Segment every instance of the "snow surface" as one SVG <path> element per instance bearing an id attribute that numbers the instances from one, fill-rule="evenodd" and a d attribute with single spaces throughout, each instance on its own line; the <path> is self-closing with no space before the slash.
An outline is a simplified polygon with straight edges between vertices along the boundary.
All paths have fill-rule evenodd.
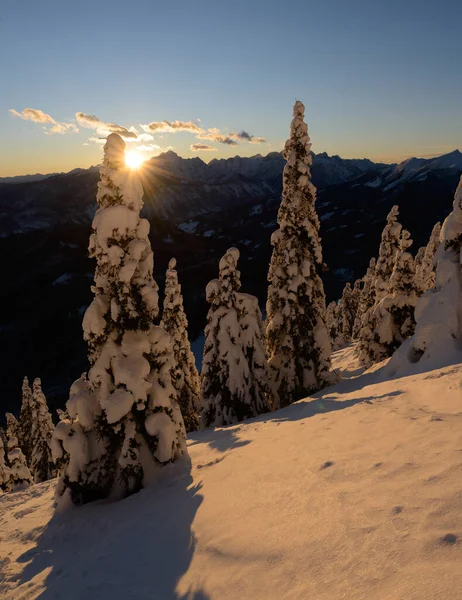
<path id="1" fill-rule="evenodd" d="M 235 426 L 192 434 L 188 440 L 192 469 L 185 460 L 163 469 L 157 484 L 114 504 L 95 504 L 53 515 L 54 481 L 32 486 L 28 490 L 0 495 L 0 597 L 6 599 L 61 599 L 256 600 L 429 600 L 461 597 L 462 581 L 462 443 L 461 364 L 412 376 L 384 381 L 381 366 L 358 376 L 351 345 L 334 354 L 334 367 L 350 379 L 277 412 Z"/>

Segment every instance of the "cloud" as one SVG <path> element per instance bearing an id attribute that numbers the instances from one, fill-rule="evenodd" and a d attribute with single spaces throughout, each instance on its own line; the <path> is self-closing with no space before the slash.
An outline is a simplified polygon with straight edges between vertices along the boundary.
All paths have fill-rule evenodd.
<path id="1" fill-rule="evenodd" d="M 237 146 L 238 144 L 237 142 L 227 135 L 220 133 L 217 128 L 208 129 L 208 132 L 200 133 L 196 138 L 203 140 L 209 140 L 231 146 Z"/>
<path id="2" fill-rule="evenodd" d="M 135 128 L 133 127 L 129 129 L 114 123 L 107 123 L 100 120 L 97 116 L 81 112 L 77 112 L 75 116 L 77 121 L 81 126 L 86 128 L 95 129 L 98 134 L 99 135 L 107 137 L 110 133 L 116 133 L 126 139 L 138 139 L 138 135 Z"/>
<path id="3" fill-rule="evenodd" d="M 80 130 L 72 123 L 58 122 L 50 115 L 39 109 L 25 108 L 21 113 L 13 109 L 8 110 L 13 116 L 21 118 L 24 120 L 45 125 L 44 126 L 46 135 L 73 133 L 76 133 Z M 51 125 L 51 129 L 47 127 Z"/>
<path id="4" fill-rule="evenodd" d="M 240 131 L 242 132 L 236 133 L 231 133 L 230 136 L 233 140 L 234 139 L 255 144 L 263 143 L 267 140 L 261 137 L 257 137 L 250 134 L 244 130 Z"/>
<path id="5" fill-rule="evenodd" d="M 190 150 L 195 151 L 217 151 L 217 148 L 214 147 L 209 145 L 199 143 L 195 143 L 195 144 L 190 145 Z"/>
<path id="6" fill-rule="evenodd" d="M 106 142 L 106 138 L 104 137 L 99 138 L 95 137 L 91 137 L 87 139 L 89 140 L 87 141 L 93 142 L 99 144 L 105 144 Z"/>
<path id="7" fill-rule="evenodd" d="M 172 122 L 165 120 L 163 121 L 152 122 L 147 125 L 142 125 L 142 128 L 147 132 L 151 131 L 154 132 L 170 132 L 187 131 L 193 133 L 200 133 L 205 130 L 192 121 L 188 121 L 186 122 L 177 120 Z"/>
<path id="8" fill-rule="evenodd" d="M 142 152 L 150 152 L 161 149 L 161 147 L 155 144 L 143 144 L 136 147 L 136 150 Z"/>

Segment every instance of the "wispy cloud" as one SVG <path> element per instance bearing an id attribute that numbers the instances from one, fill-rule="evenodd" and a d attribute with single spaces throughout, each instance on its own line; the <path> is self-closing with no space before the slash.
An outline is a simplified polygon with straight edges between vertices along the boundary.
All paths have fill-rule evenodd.
<path id="1" fill-rule="evenodd" d="M 25 108 L 21 113 L 14 109 L 10 109 L 9 111 L 13 116 L 18 117 L 24 120 L 44 125 L 45 133 L 48 135 L 72 133 L 76 133 L 79 131 L 75 124 L 56 121 L 52 116 L 39 109 Z"/>
<path id="2" fill-rule="evenodd" d="M 236 146 L 239 144 L 234 140 L 229 135 L 221 133 L 218 128 L 210 128 L 205 132 L 198 134 L 196 138 L 203 140 L 209 140 L 231 146 Z"/>
<path id="3" fill-rule="evenodd" d="M 146 125 L 141 125 L 145 132 L 168 132 L 172 133 L 174 132 L 185 131 L 193 133 L 199 133 L 205 130 L 192 121 L 180 121 L 178 120 L 170 122 L 170 121 L 165 120 L 163 121 L 152 122 Z"/>
<path id="4" fill-rule="evenodd" d="M 263 143 L 267 140 L 261 137 L 257 137 L 250 134 L 247 131 L 243 130 L 241 132 L 237 133 L 231 133 L 230 136 L 233 139 L 251 143 L 254 144 L 258 144 Z"/>
<path id="5" fill-rule="evenodd" d="M 199 143 L 195 143 L 195 144 L 190 145 L 190 150 L 193 151 L 199 152 L 200 151 L 217 151 L 217 148 L 214 147 L 209 145 Z"/>
<path id="6" fill-rule="evenodd" d="M 161 148 L 161 147 L 155 144 L 143 144 L 136 147 L 136 150 L 142 152 L 151 152 L 162 149 Z"/>
<path id="7" fill-rule="evenodd" d="M 114 123 L 108 123 L 100 120 L 97 116 L 80 112 L 76 112 L 76 119 L 80 126 L 96 130 L 99 135 L 107 137 L 110 133 L 116 133 L 126 139 L 137 139 L 138 135 L 135 128 L 133 127 L 129 129 Z"/>

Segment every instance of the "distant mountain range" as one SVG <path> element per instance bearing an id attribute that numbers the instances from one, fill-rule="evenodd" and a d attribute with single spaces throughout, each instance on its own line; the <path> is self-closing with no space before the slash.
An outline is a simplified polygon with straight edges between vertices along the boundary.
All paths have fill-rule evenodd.
<path id="1" fill-rule="evenodd" d="M 90 286 L 95 264 L 86 256 L 91 220 L 96 207 L 97 166 L 22 183 L 0 182 L 0 253 L 3 258 L 0 292 L 0 379 L 2 383 L 2 408 L 13 408 L 18 404 L 23 375 L 41 376 L 53 407 L 63 406 L 70 383 L 86 368 L 86 349 L 81 330 L 82 315 L 91 298 Z M 280 153 L 244 158 L 213 160 L 207 164 L 198 158 L 183 159 L 171 151 L 150 160 L 143 172 L 145 195 L 144 214 L 151 222 L 151 241 L 155 256 L 155 276 L 161 287 L 169 258 L 176 255 L 192 339 L 203 331 L 207 307 L 204 296 L 205 284 L 216 275 L 220 256 L 232 245 L 240 248 L 243 289 L 258 296 L 263 308 L 266 296 L 266 277 L 271 251 L 270 236 L 277 226 L 276 220 L 282 187 L 283 158 Z M 413 252 L 426 242 L 434 223 L 445 218 L 450 211 L 455 189 L 462 171 L 462 154 L 457 150 L 441 157 L 430 159 L 410 159 L 397 165 L 376 164 L 368 160 L 348 160 L 324 154 L 313 155 L 313 181 L 318 188 L 317 210 L 320 217 L 324 259 L 328 267 L 323 278 L 328 301 L 338 297 L 345 283 L 363 275 L 371 256 L 376 255 L 386 215 L 393 204 L 400 204 L 400 221 L 410 230 L 414 241 Z"/>

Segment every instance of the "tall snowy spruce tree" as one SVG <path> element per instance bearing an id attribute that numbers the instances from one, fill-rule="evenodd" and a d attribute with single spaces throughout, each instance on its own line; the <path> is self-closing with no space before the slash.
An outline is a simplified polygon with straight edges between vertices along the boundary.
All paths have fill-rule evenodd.
<path id="1" fill-rule="evenodd" d="M 356 349 L 359 359 L 366 367 L 370 367 L 373 363 L 377 361 L 376 342 L 377 344 L 377 334 L 376 329 L 382 325 L 374 312 L 381 300 L 387 295 L 391 277 L 395 263 L 396 255 L 399 249 L 400 238 L 402 226 L 397 220 L 399 212 L 398 206 L 394 205 L 387 217 L 387 222 L 381 236 L 381 243 L 379 249 L 379 255 L 375 267 L 374 275 L 372 284 L 373 288 L 374 304 L 361 316 L 361 328 L 359 332 L 357 348 Z M 377 353 L 381 356 L 381 351 Z"/>
<path id="2" fill-rule="evenodd" d="M 319 219 L 315 209 L 316 189 L 311 182 L 311 145 L 304 117 L 304 105 L 298 100 L 294 106 L 290 137 L 285 145 L 284 156 L 287 162 L 284 168 L 282 201 L 278 214 L 279 229 L 272 234 L 271 241 L 273 250 L 268 277 L 269 282 L 267 308 L 267 352 L 273 380 L 279 400 L 278 406 L 285 406 L 333 382 L 334 377 L 331 371 L 330 345 L 325 323 L 326 310 L 324 289 L 319 273 L 323 266 L 321 243 L 319 232 Z"/>
<path id="3" fill-rule="evenodd" d="M 165 289 L 165 296 L 163 306 L 162 320 L 160 325 L 170 335 L 173 342 L 174 364 L 172 371 L 172 382 L 178 394 L 178 400 L 184 420 L 186 431 L 196 431 L 199 426 L 200 400 L 200 381 L 188 335 L 188 323 L 184 309 L 181 287 L 178 281 L 178 275 L 176 269 L 176 258 L 170 260 L 166 274 Z"/>
<path id="4" fill-rule="evenodd" d="M 58 504 L 63 507 L 69 503 L 80 504 L 104 497 L 119 498 L 137 491 L 153 479 L 157 467 L 171 462 L 186 453 L 184 426 L 171 378 L 173 355 L 170 337 L 162 328 L 152 325 L 158 313 L 158 290 L 153 278 L 153 255 L 148 237 L 150 224 L 139 216 L 142 205 L 143 190 L 138 175 L 126 169 L 124 156 L 125 144 L 120 136 L 111 133 L 106 141 L 97 194 L 98 209 L 94 218 L 89 247 L 90 256 L 96 258 L 95 284 L 91 287 L 95 298 L 86 311 L 83 321 L 84 337 L 88 341 L 90 369 L 87 377 L 83 376 L 72 385 L 67 406 L 69 418 L 59 421 L 54 433 L 53 454 L 63 468 L 57 489 Z"/>
<path id="5" fill-rule="evenodd" d="M 210 306 L 207 317 L 201 381 L 202 398 L 201 421 L 201 428 L 229 425 L 258 415 L 269 410 L 269 382 L 265 379 L 266 365 L 261 364 L 264 360 L 261 335 L 261 325 L 258 321 L 259 309 L 255 307 L 253 297 L 240 294 L 240 274 L 236 267 L 240 252 L 235 248 L 230 248 L 221 259 L 219 265 L 219 278 L 211 281 L 207 286 L 206 296 Z"/>
<path id="6" fill-rule="evenodd" d="M 436 269 L 435 287 L 427 291 L 419 298 L 415 311 L 416 326 L 414 335 L 396 351 L 387 366 L 387 371 L 390 375 L 402 371 L 406 372 L 410 367 L 421 370 L 428 364 L 433 370 L 454 360 L 454 356 L 459 354 L 462 343 L 462 321 L 460 308 L 462 301 L 462 277 L 461 273 L 462 263 L 461 257 L 462 247 L 462 176 L 455 194 L 452 211 L 441 226 L 440 241 L 435 255 Z"/>
<path id="7" fill-rule="evenodd" d="M 51 444 L 54 427 L 45 396 L 43 392 L 40 379 L 36 378 L 33 383 L 33 417 L 32 442 L 30 465 L 30 469 L 35 483 L 43 482 L 55 476 L 55 471 L 52 458 L 52 453 Z"/>

